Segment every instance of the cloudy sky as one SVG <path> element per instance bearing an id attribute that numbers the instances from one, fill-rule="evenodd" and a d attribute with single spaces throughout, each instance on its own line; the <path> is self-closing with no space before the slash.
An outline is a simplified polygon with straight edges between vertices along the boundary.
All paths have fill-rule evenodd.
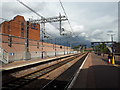
<path id="1" fill-rule="evenodd" d="M 106 35 L 110 32 L 115 33 L 114 40 L 118 41 L 118 4 L 117 0 L 104 0 L 104 2 L 99 0 L 96 2 L 95 0 L 91 0 L 91 2 L 87 0 L 84 0 L 84 2 L 79 0 L 71 0 L 65 1 L 61 0 L 62 2 L 68 17 L 72 27 L 73 31 L 78 37 L 81 41 L 78 42 L 95 41 L 110 41 L 110 36 Z M 10 20 L 16 16 L 16 15 L 20 15 L 24 16 L 27 21 L 29 18 L 38 19 L 39 17 L 15 0 L 2 0 L 0 4 L 0 13 L 1 11 L 0 17 L 6 19 Z M 60 5 L 59 0 L 53 0 L 52 2 L 43 0 L 20 0 L 22 1 L 37 12 L 45 17 L 51 17 L 58 16 L 60 12 L 62 14 L 60 15 L 65 15 Z M 53 36 L 60 37 L 59 32 L 59 30 L 58 30 L 51 25 L 50 24 L 46 24 L 46 32 L 47 32 L 53 35 Z M 62 27 L 64 27 L 66 31 L 71 31 L 70 27 L 67 21 L 66 21 L 62 23 Z M 59 28 L 59 24 L 57 23 L 53 23 L 54 26 L 58 28 Z M 0 22 L 2 22 L 5 20 L 1 20 Z M 73 37 L 74 39 L 74 36 Z"/>

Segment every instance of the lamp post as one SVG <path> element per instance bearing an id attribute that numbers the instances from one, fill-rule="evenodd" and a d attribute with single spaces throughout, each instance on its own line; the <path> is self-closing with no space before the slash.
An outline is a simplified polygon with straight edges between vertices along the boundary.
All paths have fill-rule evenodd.
<path id="1" fill-rule="evenodd" d="M 113 36 L 116 34 L 111 33 L 106 35 L 110 35 L 111 37 L 112 49 L 112 56 L 113 54 L 113 50 L 114 52 L 113 48 L 114 50 L 113 45 Z"/>
<path id="2" fill-rule="evenodd" d="M 111 36 L 112 49 L 112 64 L 115 64 L 114 56 L 114 52 L 113 43 L 113 36 L 116 34 L 113 33 L 108 34 L 106 34 Z"/>
<path id="3" fill-rule="evenodd" d="M 56 55 L 56 37 L 55 39 L 55 57 Z"/>

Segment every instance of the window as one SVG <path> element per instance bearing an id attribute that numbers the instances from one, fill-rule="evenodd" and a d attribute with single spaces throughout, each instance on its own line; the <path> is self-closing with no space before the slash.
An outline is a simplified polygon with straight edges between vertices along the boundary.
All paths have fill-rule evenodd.
<path id="1" fill-rule="evenodd" d="M 22 22 L 21 24 L 23 27 L 24 23 L 24 22 Z"/>
<path id="2" fill-rule="evenodd" d="M 24 31 L 24 28 L 21 28 L 22 31 Z"/>

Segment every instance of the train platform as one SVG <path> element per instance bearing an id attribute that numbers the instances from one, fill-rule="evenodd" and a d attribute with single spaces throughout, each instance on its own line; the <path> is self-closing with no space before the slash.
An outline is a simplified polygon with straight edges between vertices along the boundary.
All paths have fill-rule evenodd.
<path id="1" fill-rule="evenodd" d="M 93 53 L 90 53 L 82 68 L 79 72 L 78 75 L 73 78 L 75 78 L 71 85 L 71 89 L 73 89 L 73 90 L 77 88 L 97 88 L 95 89 L 100 88 L 113 88 L 117 90 L 120 90 L 120 64 L 118 63 L 120 60 L 118 60 L 119 58 L 115 58 L 118 59 L 116 60 L 117 62 L 115 65 L 111 64 L 109 64 L 107 59 L 107 55 L 106 54 L 103 58 L 103 56 L 99 56 Z"/>
<path id="2" fill-rule="evenodd" d="M 50 57 L 42 59 L 41 58 L 37 59 L 25 60 L 21 60 L 12 62 L 7 64 L 3 64 L 0 68 L 1 71 L 8 70 L 9 70 L 22 67 L 35 64 L 44 62 L 49 61 L 55 59 L 64 57 L 72 55 L 75 55 L 73 54 L 69 54 L 67 55 L 62 55 L 54 57 Z"/>

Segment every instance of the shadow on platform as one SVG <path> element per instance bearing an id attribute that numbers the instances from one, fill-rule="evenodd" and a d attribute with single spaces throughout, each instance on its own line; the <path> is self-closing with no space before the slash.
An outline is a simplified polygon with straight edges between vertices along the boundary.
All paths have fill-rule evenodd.
<path id="1" fill-rule="evenodd" d="M 79 76 L 78 74 L 77 83 L 73 83 L 78 87 L 73 87 L 72 90 L 79 89 L 81 90 L 86 89 L 84 90 L 89 89 L 94 88 L 92 89 L 101 88 L 114 88 L 115 90 L 119 90 L 120 88 L 120 68 L 118 67 L 116 67 L 108 65 L 96 65 L 92 66 L 88 67 L 90 68 L 83 69 L 81 70 Z M 45 79 L 38 79 L 36 80 L 35 80 L 31 83 L 30 83 L 27 85 L 23 87 L 20 88 L 22 89 L 16 89 L 19 90 L 40 90 L 41 86 L 42 87 L 51 80 Z M 53 90 L 63 90 L 61 89 L 62 87 L 62 86 L 68 83 L 68 81 L 61 79 L 63 80 L 58 80 L 54 81 L 53 87 L 54 86 L 52 89 Z M 86 84 L 88 85 L 86 85 L 87 87 L 85 88 L 81 87 L 81 83 Z M 16 78 L 10 75 L 9 76 L 8 74 L 9 78 L 15 79 Z M 84 81 L 87 76 L 87 83 Z M 94 86 L 96 87 L 91 87 L 92 84 L 96 85 Z M 51 90 L 51 88 L 47 88 L 47 90 Z M 60 85 L 58 88 L 57 85 Z M 70 73 L 66 75 L 72 74 Z"/>
<path id="2" fill-rule="evenodd" d="M 120 90 L 120 68 L 112 66 L 106 65 L 93 65 L 95 66 L 91 66 L 87 69 L 83 69 L 81 70 L 79 75 L 78 76 L 78 77 L 75 82 L 73 86 L 72 90 L 77 89 L 86 89 L 84 90 L 89 89 L 97 89 L 101 88 L 105 89 L 103 88 L 107 89 L 105 88 L 109 89 L 114 88 L 116 90 Z M 87 77 L 87 81 L 85 81 L 86 79 Z"/>
<path id="3" fill-rule="evenodd" d="M 96 86 L 98 88 L 120 88 L 120 68 L 112 66 L 106 65 L 95 65 L 97 66 L 92 66 L 88 69 L 93 69 L 94 74 L 95 78 Z"/>

